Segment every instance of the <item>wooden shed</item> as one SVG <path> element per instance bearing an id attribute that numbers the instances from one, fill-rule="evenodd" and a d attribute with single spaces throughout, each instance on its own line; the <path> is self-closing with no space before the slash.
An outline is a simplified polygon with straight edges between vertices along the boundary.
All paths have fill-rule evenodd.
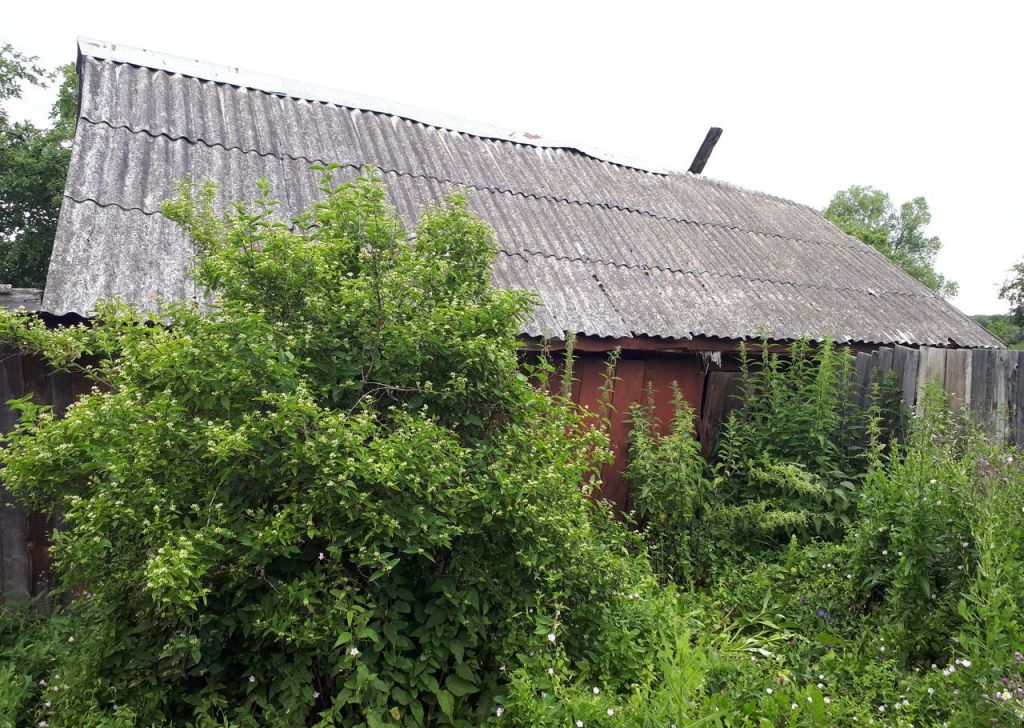
<path id="1" fill-rule="evenodd" d="M 535 291 L 542 302 L 521 331 L 527 348 L 560 347 L 570 333 L 576 336 L 577 365 L 572 398 L 590 406 L 596 402 L 609 351 L 622 349 L 613 392 L 612 442 L 616 460 L 604 473 L 604 496 L 626 508 L 629 494 L 621 476 L 627 441 L 626 409 L 648 385 L 657 390 L 659 414 L 668 415 L 667 394 L 673 380 L 711 428 L 730 378 L 715 376 L 734 367 L 739 343 L 764 335 L 776 341 L 830 337 L 865 351 L 883 347 L 1002 347 L 999 340 L 870 247 L 842 232 L 811 207 L 694 174 L 674 172 L 576 145 L 470 122 L 390 102 L 124 46 L 84 39 L 79 41 L 80 111 L 59 227 L 41 309 L 54 316 L 89 315 L 97 299 L 116 296 L 151 310 L 162 300 L 203 299 L 187 272 L 194 251 L 183 233 L 160 214 L 160 204 L 184 176 L 214 179 L 221 184 L 220 202 L 254 199 L 257 178 L 269 178 L 286 215 L 308 206 L 319 192 L 310 164 L 338 162 L 340 178 L 354 179 L 367 164 L 379 168 L 394 206 L 411 225 L 423 209 L 455 189 L 469 190 L 470 207 L 494 228 L 500 249 L 492 275 L 497 286 Z"/>

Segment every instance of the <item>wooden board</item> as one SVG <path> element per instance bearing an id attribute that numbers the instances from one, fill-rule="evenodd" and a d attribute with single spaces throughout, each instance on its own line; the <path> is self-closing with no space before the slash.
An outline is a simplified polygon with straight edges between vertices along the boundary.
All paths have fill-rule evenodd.
<path id="1" fill-rule="evenodd" d="M 944 388 L 947 394 L 949 407 L 954 410 L 969 409 L 971 397 L 971 350 L 948 350 L 946 354 L 946 358 Z"/>
<path id="2" fill-rule="evenodd" d="M 740 403 L 741 387 L 740 372 L 709 372 L 706 381 L 704 403 L 700 426 L 700 438 L 704 455 L 708 458 L 712 456 L 722 424 L 733 409 Z"/>
<path id="3" fill-rule="evenodd" d="M 915 408 L 920 413 L 920 407 L 924 394 L 925 387 L 930 383 L 934 384 L 941 388 L 944 387 L 946 370 L 946 350 L 934 348 L 922 348 L 920 352 L 915 399 L 916 403 Z"/>
<path id="4" fill-rule="evenodd" d="M 623 512 L 629 509 L 629 487 L 622 473 L 627 463 L 630 408 L 633 403 L 640 401 L 644 385 L 644 376 L 645 362 L 641 360 L 619 360 L 615 373 L 614 390 L 608 428 L 613 461 L 602 468 L 602 486 L 597 496 L 612 501 L 617 511 Z"/>
<path id="5" fill-rule="evenodd" d="M 0 598 L 7 603 L 18 603 L 27 600 L 31 594 L 30 564 L 27 543 L 27 514 L 7 490 L 0 485 Z M 6 347 L 0 347 L 0 432 L 5 434 L 14 428 L 18 420 L 18 413 L 6 405 L 7 401 L 23 395 L 21 357 Z"/>
<path id="6" fill-rule="evenodd" d="M 655 417 L 660 421 L 660 432 L 667 433 L 674 415 L 672 400 L 673 394 L 673 383 L 677 385 L 684 400 L 690 404 L 699 416 L 702 407 L 704 377 L 695 358 L 678 356 L 646 359 L 643 379 L 645 388 L 649 387 L 654 399 Z"/>

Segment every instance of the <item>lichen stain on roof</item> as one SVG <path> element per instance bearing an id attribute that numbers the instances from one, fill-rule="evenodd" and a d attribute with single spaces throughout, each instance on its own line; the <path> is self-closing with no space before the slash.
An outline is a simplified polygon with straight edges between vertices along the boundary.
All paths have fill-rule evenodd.
<path id="1" fill-rule="evenodd" d="M 749 338 L 764 332 L 776 339 L 833 337 L 840 341 L 994 347 L 1002 344 L 988 332 L 866 245 L 840 231 L 810 207 L 687 173 L 671 173 L 585 148 L 544 141 L 385 102 L 110 44 L 80 41 L 81 106 L 63 206 L 42 307 L 54 313 L 88 313 L 99 298 L 118 297 L 151 309 L 161 300 L 202 298 L 187 274 L 192 255 L 190 241 L 158 211 L 182 176 L 214 179 L 222 185 L 220 200 L 253 200 L 258 178 L 269 178 L 286 215 L 305 208 L 320 194 L 312 163 L 339 162 L 338 179 L 354 179 L 367 164 L 379 168 L 392 203 L 411 226 L 425 206 L 440 203 L 452 189 L 468 189 L 471 208 L 493 227 L 501 251 L 492 270 L 496 285 L 536 291 L 542 303 L 524 325 L 524 335 L 562 337 L 566 331 L 598 337 Z"/>

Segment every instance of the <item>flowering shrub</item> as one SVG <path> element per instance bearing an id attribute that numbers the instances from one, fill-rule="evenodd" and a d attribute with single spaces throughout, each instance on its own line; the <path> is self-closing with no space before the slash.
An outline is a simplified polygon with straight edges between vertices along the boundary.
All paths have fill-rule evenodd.
<path id="1" fill-rule="evenodd" d="M 0 684 L 25 688 L 11 699 L 17 725 L 475 725 L 495 716 L 512 671 L 551 664 L 538 650 L 555 645 L 565 674 L 602 683 L 610 693 L 647 678 L 657 613 L 649 598 L 654 582 L 627 529 L 581 494 L 579 482 L 605 458 L 605 437 L 587 427 L 577 409 L 536 392 L 517 368 L 518 330 L 530 298 L 490 287 L 493 235 L 457 195 L 423 216 L 412 239 L 386 204 L 382 184 L 371 178 L 339 187 L 324 169 L 321 201 L 293 221 L 280 220 L 267 188 L 254 207 L 213 215 L 214 188 L 187 184 L 163 212 L 183 226 L 200 252 L 193 277 L 217 294 L 205 312 L 189 302 L 164 307 L 157 318 L 111 302 L 100 307 L 93 326 L 54 330 L 12 315 L 0 319 L 4 341 L 46 355 L 57 367 L 80 368 L 101 386 L 69 408 L 63 420 L 23 401 L 24 418 L 3 457 L 6 484 L 25 502 L 64 514 L 53 548 L 60 584 L 74 596 L 62 615 L 66 628 L 46 661 L 21 661 L 19 674 L 0 673 Z"/>

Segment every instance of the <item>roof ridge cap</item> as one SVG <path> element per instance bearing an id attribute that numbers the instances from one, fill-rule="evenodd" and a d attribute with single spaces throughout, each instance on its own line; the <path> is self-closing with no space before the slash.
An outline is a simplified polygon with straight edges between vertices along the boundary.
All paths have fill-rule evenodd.
<path id="1" fill-rule="evenodd" d="M 518 132 L 487 123 L 463 119 L 442 112 L 419 108 L 398 102 L 334 88 L 324 87 L 274 75 L 126 45 L 79 36 L 77 40 L 79 60 L 83 57 L 127 64 L 215 83 L 250 89 L 268 94 L 330 104 L 358 110 L 385 114 L 452 132 L 490 139 L 500 140 L 531 147 L 570 151 L 607 163 L 657 175 L 679 175 L 677 171 L 587 145 L 564 140 L 543 138 L 528 132 Z"/>

